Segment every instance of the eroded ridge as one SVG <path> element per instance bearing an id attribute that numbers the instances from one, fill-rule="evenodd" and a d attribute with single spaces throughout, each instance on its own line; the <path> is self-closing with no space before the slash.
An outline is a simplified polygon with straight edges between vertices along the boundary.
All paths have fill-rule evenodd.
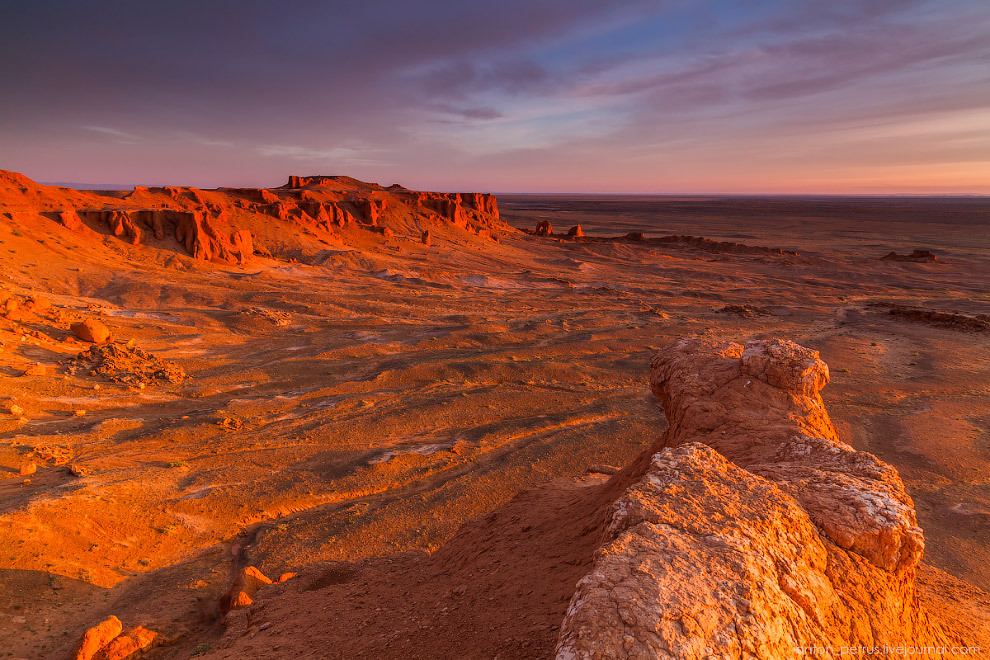
<path id="1" fill-rule="evenodd" d="M 656 355 L 651 362 L 650 386 L 664 407 L 670 426 L 647 463 L 626 469 L 615 481 L 632 485 L 609 507 L 604 524 L 605 544 L 597 551 L 591 572 L 579 582 L 561 628 L 556 658 L 796 658 L 803 646 L 832 647 L 837 658 L 842 646 L 947 645 L 951 636 L 921 608 L 914 578 L 925 546 L 911 500 L 894 468 L 839 441 L 819 393 L 829 380 L 828 368 L 816 352 L 779 338 L 748 342 L 745 346 L 700 338 L 680 340 Z"/>

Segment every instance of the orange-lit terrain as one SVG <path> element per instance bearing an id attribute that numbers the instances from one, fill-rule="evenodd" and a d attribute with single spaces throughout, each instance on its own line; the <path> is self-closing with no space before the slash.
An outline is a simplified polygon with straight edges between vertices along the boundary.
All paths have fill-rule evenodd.
<path id="1" fill-rule="evenodd" d="M 425 193 L 338 177 L 296 177 L 271 189 L 140 188 L 124 192 L 85 192 L 40 185 L 13 172 L 0 172 L 0 648 L 11 658 L 72 658 L 86 631 L 114 616 L 120 619 L 87 639 L 109 657 L 189 658 L 508 658 L 655 657 L 667 643 L 685 658 L 707 657 L 698 639 L 732 657 L 778 657 L 797 642 L 990 646 L 990 257 L 990 203 L 981 198 L 618 198 Z M 81 338 L 83 321 L 99 321 L 112 335 L 98 344 Z"/>

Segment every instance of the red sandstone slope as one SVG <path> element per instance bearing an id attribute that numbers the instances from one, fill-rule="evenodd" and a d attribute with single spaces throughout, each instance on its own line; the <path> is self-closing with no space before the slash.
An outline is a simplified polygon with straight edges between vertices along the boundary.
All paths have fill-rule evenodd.
<path id="1" fill-rule="evenodd" d="M 360 243 L 374 235 L 422 241 L 425 231 L 437 236 L 458 232 L 493 238 L 507 227 L 500 222 L 495 197 L 487 194 L 459 194 L 416 192 L 394 185 L 387 188 L 345 177 L 291 177 L 287 185 L 273 189 L 225 188 L 213 190 L 173 187 L 138 187 L 131 191 L 80 191 L 38 184 L 15 172 L 0 171 L 0 220 L 18 228 L 45 220 L 55 222 L 80 235 L 112 235 L 133 245 L 145 245 L 186 254 L 200 260 L 231 264 L 244 264 L 256 254 L 304 260 L 318 253 L 322 246 Z"/>
<path id="2" fill-rule="evenodd" d="M 663 405 L 671 427 L 653 447 L 604 485 L 590 478 L 528 491 L 485 519 L 464 526 L 453 539 L 433 555 L 413 554 L 313 568 L 287 583 L 261 589 L 252 605 L 229 613 L 224 634 L 207 657 L 420 658 L 480 657 L 519 658 L 795 658 L 798 647 L 833 646 L 823 657 L 840 658 L 842 646 L 990 646 L 990 597 L 921 564 L 923 536 L 897 472 L 868 453 L 855 451 L 838 440 L 818 392 L 828 381 L 828 369 L 815 352 L 781 340 L 753 341 L 746 345 L 686 339 L 660 352 L 652 362 L 651 386 Z"/>

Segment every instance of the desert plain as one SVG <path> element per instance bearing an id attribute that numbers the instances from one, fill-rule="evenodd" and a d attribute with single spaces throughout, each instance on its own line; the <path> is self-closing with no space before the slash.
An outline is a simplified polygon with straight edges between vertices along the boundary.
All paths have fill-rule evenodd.
<path id="1" fill-rule="evenodd" d="M 831 376 L 821 395 L 840 440 L 897 468 L 924 532 L 924 559 L 917 578 L 936 609 L 957 608 L 977 639 L 988 639 L 990 567 L 990 201 L 980 197 L 648 197 L 537 195 L 429 196 L 340 177 L 300 179 L 269 189 L 78 191 L 44 186 L 5 172 L 0 189 L 0 521 L 0 652 L 11 658 L 69 658 L 86 630 L 111 616 L 156 632 L 145 657 L 552 658 L 576 582 L 588 572 L 600 540 L 560 513 L 611 478 L 660 440 L 669 424 L 650 384 L 650 358 L 684 336 L 739 342 L 782 337 L 819 353 Z M 248 566 L 285 583 L 259 588 L 248 608 L 231 607 L 231 586 Z M 70 327 L 84 320 L 98 320 L 113 333 L 110 343 L 86 343 Z M 190 213 L 203 240 L 169 216 L 158 228 L 153 209 Z M 112 214 L 114 209 L 147 212 L 143 226 Z"/>

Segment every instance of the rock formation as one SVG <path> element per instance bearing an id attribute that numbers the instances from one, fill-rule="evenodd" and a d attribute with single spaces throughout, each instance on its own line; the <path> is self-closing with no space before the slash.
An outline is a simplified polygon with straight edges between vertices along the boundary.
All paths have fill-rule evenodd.
<path id="1" fill-rule="evenodd" d="M 220 601 L 220 612 L 225 615 L 232 610 L 243 608 L 252 604 L 254 597 L 258 590 L 265 586 L 283 582 L 294 577 L 297 573 L 284 573 L 274 582 L 254 566 L 248 566 L 237 573 L 229 588 Z"/>
<path id="2" fill-rule="evenodd" d="M 198 260 L 234 265 L 247 264 L 255 254 L 277 258 L 296 258 L 309 254 L 315 263 L 327 244 L 346 242 L 349 237 L 364 241 L 369 234 L 350 230 L 353 224 L 372 228 L 372 233 L 385 238 L 396 236 L 418 242 L 424 230 L 434 230 L 435 241 L 450 228 L 497 240 L 495 232 L 509 229 L 500 220 L 495 196 L 482 193 L 437 193 L 412 191 L 397 185 L 386 188 L 344 176 L 292 176 L 286 185 L 273 189 L 225 188 L 213 190 L 173 187 L 136 187 L 131 192 L 103 194 L 40 185 L 19 174 L 0 170 L 0 220 L 26 226 L 44 216 L 74 233 L 91 238 L 109 234 L 134 246 L 147 245 L 188 254 Z"/>
<path id="3" fill-rule="evenodd" d="M 73 656 L 74 660 L 90 660 L 122 632 L 122 622 L 115 616 L 111 616 L 86 631 L 77 645 Z"/>
<path id="4" fill-rule="evenodd" d="M 914 249 L 910 254 L 902 255 L 892 251 L 880 258 L 883 261 L 903 261 L 924 263 L 925 262 L 933 262 L 937 261 L 936 255 L 929 250 Z"/>
<path id="5" fill-rule="evenodd" d="M 61 223 L 71 229 L 80 229 L 82 221 L 108 228 L 115 236 L 124 237 L 134 246 L 142 243 L 143 229 L 150 230 L 156 240 L 161 241 L 172 234 L 192 257 L 203 260 L 237 264 L 244 263 L 253 255 L 252 238 L 248 230 L 228 230 L 219 213 L 214 217 L 204 210 L 192 211 L 163 209 L 89 210 L 59 211 L 58 216 Z M 80 224 L 74 221 L 80 217 Z"/>
<path id="6" fill-rule="evenodd" d="M 142 626 L 138 626 L 126 632 L 122 632 L 123 628 L 121 621 L 115 615 L 110 617 L 86 631 L 77 646 L 73 656 L 73 660 L 123 660 L 131 657 L 153 646 L 158 640 L 157 633 Z"/>
<path id="7" fill-rule="evenodd" d="M 112 336 L 110 331 L 105 324 L 100 321 L 93 319 L 89 319 L 72 325 L 70 329 L 78 338 L 91 343 L 104 343 L 110 341 Z"/>
<path id="8" fill-rule="evenodd" d="M 559 660 L 583 658 L 795 658 L 805 646 L 833 647 L 824 657 L 840 657 L 839 647 L 948 645 L 953 638 L 920 607 L 914 578 L 925 544 L 910 500 L 896 471 L 869 453 L 859 452 L 838 440 L 819 393 L 830 377 L 818 353 L 784 340 L 751 341 L 744 346 L 707 339 L 686 339 L 658 353 L 651 362 L 650 385 L 671 425 L 654 449 L 618 475 L 607 490 L 608 498 L 625 489 L 607 510 L 603 523 L 605 540 L 588 575 L 580 581 L 562 625 L 556 655 Z"/>
<path id="9" fill-rule="evenodd" d="M 734 254 L 745 255 L 750 254 L 792 256 L 799 256 L 798 252 L 763 246 L 755 246 L 728 241 L 717 241 L 703 237 L 683 235 L 671 235 L 659 237 L 648 237 L 642 232 L 630 232 L 624 235 L 604 236 L 587 236 L 579 225 L 568 229 L 567 238 L 584 243 L 635 243 L 647 246 L 661 246 L 688 249 L 717 254 Z M 524 233 L 536 236 L 554 236 L 550 220 L 539 220 L 535 230 L 522 229 Z"/>

